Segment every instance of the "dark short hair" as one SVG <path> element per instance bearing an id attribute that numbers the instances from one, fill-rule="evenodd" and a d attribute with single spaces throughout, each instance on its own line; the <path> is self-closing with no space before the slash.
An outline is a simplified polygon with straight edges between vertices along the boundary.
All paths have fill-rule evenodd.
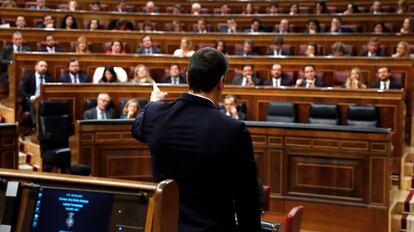
<path id="1" fill-rule="evenodd" d="M 304 71 L 306 67 L 312 67 L 314 71 L 315 70 L 316 70 L 315 66 L 311 64 L 306 64 L 305 66 L 304 64 L 303 71 Z"/>
<path id="2" fill-rule="evenodd" d="M 70 64 L 74 62 L 78 62 L 78 59 L 73 57 L 69 59 L 68 62 L 68 68 Z"/>
<path id="3" fill-rule="evenodd" d="M 246 67 L 252 67 L 250 68 L 254 69 L 254 65 L 250 64 L 243 64 L 242 66 L 242 70 Z"/>
<path id="4" fill-rule="evenodd" d="M 213 48 L 202 48 L 197 51 L 191 56 L 188 67 L 188 78 L 189 88 L 196 93 L 203 92 L 210 92 L 214 87 L 218 85 L 221 77 L 226 74 L 228 66 L 228 62 L 226 57 L 219 51 Z"/>
<path id="5" fill-rule="evenodd" d="M 283 37 L 279 36 L 275 37 L 273 39 L 273 44 L 278 45 L 283 45 L 284 42 Z"/>

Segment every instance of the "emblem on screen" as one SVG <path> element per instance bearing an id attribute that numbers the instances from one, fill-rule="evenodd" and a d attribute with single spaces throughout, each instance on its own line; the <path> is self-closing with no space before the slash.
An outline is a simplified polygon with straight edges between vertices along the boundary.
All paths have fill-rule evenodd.
<path id="1" fill-rule="evenodd" d="M 66 225 L 69 229 L 74 226 L 75 223 L 74 214 L 73 212 L 69 212 L 68 215 L 67 219 L 66 220 Z"/>

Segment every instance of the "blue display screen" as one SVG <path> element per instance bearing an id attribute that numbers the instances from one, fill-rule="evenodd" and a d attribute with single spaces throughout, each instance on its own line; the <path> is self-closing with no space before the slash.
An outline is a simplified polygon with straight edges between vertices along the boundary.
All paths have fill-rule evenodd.
<path id="1" fill-rule="evenodd" d="M 50 231 L 62 232 L 83 231 L 96 231 L 103 232 L 108 231 L 112 208 L 113 194 L 109 193 L 71 190 L 64 189 L 46 188 L 41 187 L 38 191 L 34 207 L 31 231 L 37 232 Z"/>

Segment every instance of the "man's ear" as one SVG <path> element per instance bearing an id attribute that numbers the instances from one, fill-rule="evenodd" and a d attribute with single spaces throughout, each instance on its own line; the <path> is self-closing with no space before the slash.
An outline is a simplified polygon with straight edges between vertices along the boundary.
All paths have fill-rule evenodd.
<path id="1" fill-rule="evenodd" d="M 218 90 L 223 90 L 224 88 L 225 80 L 225 76 L 223 75 L 220 79 L 218 84 L 217 87 L 218 85 Z"/>
<path id="2" fill-rule="evenodd" d="M 190 83 L 188 81 L 188 69 L 185 74 L 185 77 L 186 83 Z"/>

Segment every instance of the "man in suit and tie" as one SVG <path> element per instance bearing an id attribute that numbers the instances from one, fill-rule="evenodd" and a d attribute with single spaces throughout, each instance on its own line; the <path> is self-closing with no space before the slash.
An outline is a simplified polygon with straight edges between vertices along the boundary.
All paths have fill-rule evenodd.
<path id="1" fill-rule="evenodd" d="M 206 33 L 208 32 L 207 27 L 207 20 L 203 18 L 198 20 L 196 26 L 193 31 L 193 32 L 198 33 L 202 33 L 200 34 Z"/>
<path id="2" fill-rule="evenodd" d="M 304 72 L 304 78 L 301 78 L 296 81 L 296 87 L 314 88 L 317 87 L 323 87 L 324 85 L 323 81 L 317 79 L 316 74 L 316 70 L 314 65 L 313 65 L 307 64 L 309 65 L 305 65 L 303 70 Z"/>
<path id="3" fill-rule="evenodd" d="M 352 33 L 353 31 L 352 29 L 344 27 L 342 27 L 342 19 L 339 17 L 333 17 L 331 21 L 331 25 L 330 30 L 331 33 Z"/>
<path id="4" fill-rule="evenodd" d="M 59 52 L 63 52 L 63 50 L 57 46 L 55 41 L 53 35 L 49 34 L 45 36 L 45 42 L 46 46 L 42 46 L 40 49 L 40 52 L 55 53 Z"/>
<path id="5" fill-rule="evenodd" d="M 136 53 L 141 54 L 151 55 L 154 54 L 160 54 L 161 52 L 161 50 L 157 47 L 152 44 L 152 39 L 150 35 L 145 35 L 141 40 L 142 45 L 141 47 L 137 49 Z"/>
<path id="6" fill-rule="evenodd" d="M 244 32 L 248 32 L 253 33 L 262 32 L 264 31 L 262 27 L 262 23 L 260 19 L 256 18 L 253 18 L 250 25 L 250 28 L 244 30 Z"/>
<path id="7" fill-rule="evenodd" d="M 13 33 L 12 38 L 12 45 L 6 45 L 4 46 L 0 56 L 0 61 L 1 79 L 2 83 L 8 79 L 8 70 L 7 72 L 8 65 L 12 63 L 12 54 L 15 52 L 22 52 L 31 51 L 31 48 L 27 46 L 23 45 L 23 37 L 21 33 L 22 32 L 17 31 Z"/>
<path id="8" fill-rule="evenodd" d="M 130 10 L 132 9 L 128 8 L 127 1 L 125 0 L 119 0 L 117 5 L 115 9 L 114 8 L 114 12 L 123 13 L 127 13 L 132 11 Z"/>
<path id="9" fill-rule="evenodd" d="M 234 33 L 238 32 L 237 25 L 237 23 L 234 18 L 228 18 L 226 22 L 226 26 L 220 27 L 219 31 L 225 33 Z"/>
<path id="10" fill-rule="evenodd" d="M 264 84 L 268 86 L 272 86 L 276 88 L 284 86 L 292 86 L 293 84 L 293 80 L 290 80 L 284 77 L 283 78 L 282 66 L 279 64 L 275 64 L 272 66 L 271 73 L 271 79 L 267 80 Z"/>
<path id="11" fill-rule="evenodd" d="M 271 44 L 270 49 L 267 50 L 266 55 L 275 56 L 275 57 L 282 56 L 286 56 L 290 55 L 290 53 L 288 49 L 283 48 L 283 43 L 284 45 L 283 38 L 284 37 L 278 36 L 274 38 L 273 41 L 272 46 Z"/>
<path id="12" fill-rule="evenodd" d="M 55 21 L 52 15 L 45 15 L 42 22 L 37 24 L 36 27 L 41 28 L 56 28 L 55 23 Z"/>
<path id="13" fill-rule="evenodd" d="M 92 119 L 103 120 L 115 118 L 114 115 L 114 109 L 110 108 L 109 105 L 111 101 L 111 97 L 106 93 L 100 93 L 97 98 L 97 106 L 84 112 L 84 114 L 83 118 L 86 119 Z"/>
<path id="14" fill-rule="evenodd" d="M 226 97 L 224 99 L 224 109 L 221 110 L 224 114 L 238 120 L 246 120 L 246 115 L 245 113 L 238 110 L 237 106 L 238 104 L 236 96 L 232 95 L 226 95 Z"/>
<path id="15" fill-rule="evenodd" d="M 71 58 L 68 62 L 68 71 L 64 73 L 60 76 L 60 82 L 69 83 L 82 83 L 89 82 L 89 78 L 85 72 L 81 70 L 80 69 L 79 61 L 75 58 Z"/>
<path id="16" fill-rule="evenodd" d="M 281 34 L 286 34 L 290 32 L 292 32 L 289 25 L 289 20 L 286 18 L 282 18 L 284 19 L 281 19 L 278 26 L 276 26 L 274 32 Z"/>
<path id="17" fill-rule="evenodd" d="M 233 79 L 233 83 L 234 85 L 249 86 L 253 86 L 260 85 L 261 81 L 260 79 L 254 76 L 254 69 L 253 65 L 249 64 L 245 64 L 247 65 L 243 65 L 242 70 L 242 76 L 237 76 Z"/>
<path id="18" fill-rule="evenodd" d="M 243 44 L 242 50 L 237 50 L 235 51 L 235 55 L 244 56 L 253 56 L 258 55 L 257 52 L 254 51 L 254 44 L 253 40 L 249 39 L 246 39 Z"/>
<path id="19" fill-rule="evenodd" d="M 30 9 L 35 10 L 46 10 L 50 9 L 46 6 L 46 0 L 36 0 L 36 5 L 31 6 Z"/>
<path id="20" fill-rule="evenodd" d="M 52 78 L 47 74 L 47 70 L 48 66 L 46 61 L 42 60 L 38 60 L 35 65 L 35 72 L 27 76 L 23 81 L 21 85 L 20 94 L 24 98 L 23 103 L 23 107 L 24 111 L 30 111 L 31 118 L 32 120 L 32 124 L 35 125 L 36 123 L 36 113 L 34 103 L 40 94 L 41 85 L 44 83 L 51 82 Z"/>
<path id="21" fill-rule="evenodd" d="M 161 82 L 164 83 L 173 84 L 171 85 L 185 84 L 186 82 L 185 78 L 181 76 L 180 71 L 179 65 L 177 64 L 172 64 L 170 67 L 169 72 L 169 76 L 165 77 Z"/>
<path id="22" fill-rule="evenodd" d="M 227 232 L 261 232 L 258 185 L 251 137 L 244 123 L 227 116 L 218 110 L 216 106 L 220 99 L 224 86 L 226 73 L 228 65 L 227 58 L 220 52 L 212 48 L 201 48 L 190 59 L 188 67 L 188 74 L 189 92 L 181 95 L 175 102 L 167 103 L 159 102 L 167 95 L 155 86 L 151 96 L 151 102 L 140 111 L 132 129 L 132 133 L 135 138 L 149 146 L 151 153 L 153 177 L 156 183 L 166 179 L 173 179 L 177 182 L 179 190 L 179 232 L 204 231 Z M 236 221 L 237 217 L 238 228 L 236 228 Z"/>
<path id="23" fill-rule="evenodd" d="M 375 88 L 383 90 L 394 89 L 401 89 L 401 85 L 392 80 L 391 75 L 391 71 L 389 67 L 380 67 L 377 72 L 377 77 L 378 75 L 379 80 L 372 85 L 371 84 L 371 88 Z"/>
<path id="24" fill-rule="evenodd" d="M 380 42 L 378 37 L 371 37 L 368 42 L 367 46 L 367 50 L 362 53 L 362 56 L 371 57 L 378 57 L 383 56 L 383 55 L 380 48 Z"/>

